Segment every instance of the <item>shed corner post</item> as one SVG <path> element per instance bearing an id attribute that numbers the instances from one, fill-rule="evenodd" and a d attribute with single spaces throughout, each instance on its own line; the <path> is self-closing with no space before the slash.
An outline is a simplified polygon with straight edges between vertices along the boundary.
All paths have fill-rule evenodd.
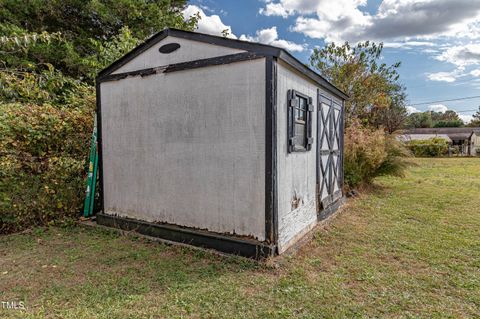
<path id="1" fill-rule="evenodd" d="M 345 129 L 345 101 L 343 98 L 342 103 L 342 105 L 340 117 L 340 126 L 341 130 L 340 141 L 340 146 L 341 166 L 341 174 L 340 189 L 342 193 L 343 197 L 345 195 L 344 192 L 344 154 L 345 150 L 344 149 Z"/>
<path id="2" fill-rule="evenodd" d="M 266 58 L 265 80 L 266 86 L 265 105 L 266 109 L 265 116 L 266 120 L 265 149 L 265 224 L 266 241 L 273 246 L 272 254 L 278 254 L 278 216 L 277 193 L 277 104 L 277 65 L 275 56 L 268 55 Z"/>
<path id="3" fill-rule="evenodd" d="M 95 79 L 96 97 L 96 108 L 97 130 L 97 146 L 98 156 L 99 192 L 99 207 L 97 212 L 94 213 L 100 212 L 104 213 L 104 183 L 103 176 L 104 178 L 103 169 L 103 158 L 102 135 L 102 127 L 101 104 L 101 90 L 100 86 L 102 81 L 102 77 L 98 77 Z"/>

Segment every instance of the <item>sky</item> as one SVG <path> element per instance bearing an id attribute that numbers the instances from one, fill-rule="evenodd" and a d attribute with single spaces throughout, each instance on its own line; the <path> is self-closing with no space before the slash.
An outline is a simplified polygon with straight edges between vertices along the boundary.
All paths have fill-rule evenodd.
<path id="1" fill-rule="evenodd" d="M 223 30 L 228 30 L 232 38 L 269 44 L 286 49 L 304 63 L 308 63 L 308 59 L 314 47 L 321 47 L 330 42 L 341 43 L 347 41 L 352 44 L 367 40 L 385 43 L 381 59 L 389 65 L 401 60 L 400 80 L 407 88 L 409 112 L 432 110 L 436 111 L 455 110 L 463 120 L 468 122 L 480 103 L 480 98 L 457 101 L 432 102 L 480 95 L 480 0 L 191 0 L 183 13 L 186 18 L 198 12 L 201 18 L 198 25 L 198 32 L 220 35 Z"/>

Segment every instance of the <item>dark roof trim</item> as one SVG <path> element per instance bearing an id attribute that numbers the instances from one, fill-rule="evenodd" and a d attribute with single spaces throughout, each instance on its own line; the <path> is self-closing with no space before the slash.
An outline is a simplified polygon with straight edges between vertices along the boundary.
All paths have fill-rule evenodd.
<path id="1" fill-rule="evenodd" d="M 118 60 L 117 60 L 107 67 L 99 72 L 96 79 L 103 77 L 112 73 L 135 58 L 136 57 L 148 49 L 168 36 L 168 28 L 151 37 Z"/>
<path id="2" fill-rule="evenodd" d="M 266 56 L 250 52 L 244 52 L 240 53 L 191 61 L 144 69 L 106 75 L 97 77 L 97 83 L 120 80 L 129 77 L 139 76 L 143 77 L 160 73 L 168 73 L 186 70 L 201 68 L 209 66 L 215 66 L 256 59 L 263 58 Z"/>
<path id="3" fill-rule="evenodd" d="M 285 62 L 292 67 L 309 78 L 322 87 L 331 92 L 341 99 L 348 99 L 349 97 L 348 95 L 333 85 L 320 75 L 311 69 L 294 57 L 288 52 L 282 49 L 281 48 L 280 55 L 278 58 Z"/>
<path id="4" fill-rule="evenodd" d="M 449 133 L 445 134 L 448 135 L 452 140 L 457 139 L 470 139 L 474 132 L 470 132 L 472 133 Z"/>
<path id="5" fill-rule="evenodd" d="M 349 99 L 347 95 L 320 75 L 303 64 L 289 53 L 283 49 L 273 46 L 216 36 L 199 33 L 180 30 L 169 28 L 159 32 L 149 38 L 143 43 L 103 70 L 98 75 L 99 79 L 112 73 L 145 51 L 168 36 L 176 37 L 210 44 L 223 46 L 255 53 L 261 55 L 276 57 L 282 60 L 315 82 L 322 87 L 330 91 L 339 97 L 345 99 Z"/>
<path id="6" fill-rule="evenodd" d="M 181 38 L 189 40 L 197 41 L 209 44 L 216 45 L 233 48 L 234 49 L 249 51 L 261 54 L 274 56 L 278 56 L 281 49 L 276 47 L 264 44 L 257 43 L 245 41 L 223 37 L 206 34 L 175 29 L 170 28 L 170 29 L 163 30 L 168 32 L 170 36 Z"/>
<path id="7" fill-rule="evenodd" d="M 472 133 L 472 132 L 477 134 L 480 133 L 480 127 L 444 127 L 442 128 L 419 128 L 407 129 L 403 130 L 404 135 L 405 134 L 445 134 L 466 133 Z"/>

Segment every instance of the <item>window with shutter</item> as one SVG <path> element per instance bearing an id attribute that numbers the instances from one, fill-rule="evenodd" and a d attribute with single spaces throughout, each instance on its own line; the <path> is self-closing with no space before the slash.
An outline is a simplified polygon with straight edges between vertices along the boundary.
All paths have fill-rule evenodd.
<path id="1" fill-rule="evenodd" d="M 288 152 L 294 152 L 309 151 L 313 143 L 312 130 L 312 119 L 313 107 L 312 98 L 295 90 L 288 90 Z"/>

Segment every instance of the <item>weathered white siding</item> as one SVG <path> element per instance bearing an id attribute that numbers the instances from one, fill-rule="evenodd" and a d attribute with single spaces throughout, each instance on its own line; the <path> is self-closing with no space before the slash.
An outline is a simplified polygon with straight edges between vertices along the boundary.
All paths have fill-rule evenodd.
<path id="1" fill-rule="evenodd" d="M 317 121 L 317 86 L 299 73 L 290 68 L 280 60 L 277 64 L 277 163 L 278 217 L 279 253 L 283 252 L 300 237 L 310 230 L 317 223 L 316 192 L 316 143 Z M 314 138 L 314 143 L 311 150 L 306 152 L 287 153 L 287 145 L 287 94 L 290 88 L 312 97 L 315 110 L 312 115 L 312 134 Z M 293 201 L 299 201 L 299 206 L 295 210 L 292 204 Z"/>
<path id="2" fill-rule="evenodd" d="M 112 74 L 114 74 L 132 71 L 178 63 L 232 54 L 238 53 L 246 51 L 215 45 L 169 36 L 164 39 L 121 67 Z M 158 51 L 160 47 L 169 43 L 176 43 L 180 44 L 180 48 L 171 53 L 163 54 Z"/>
<path id="3" fill-rule="evenodd" d="M 101 83 L 101 91 L 105 213 L 153 222 L 162 222 L 203 229 L 215 232 L 252 236 L 260 240 L 265 240 L 265 59 L 256 60 L 143 77 L 132 77 L 117 81 Z M 140 56 L 135 67 L 129 65 L 129 69 L 153 66 L 149 53 Z M 182 46 L 184 50 L 192 50 L 190 58 L 186 52 L 181 59 L 196 59 L 209 55 L 192 47 Z M 228 53 L 228 48 L 216 48 L 218 55 Z M 155 64 L 170 64 L 172 60 L 156 60 Z M 185 40 L 175 39 L 179 43 L 185 44 Z"/>
<path id="4" fill-rule="evenodd" d="M 480 156 L 480 133 L 473 133 L 472 137 L 471 146 L 471 154 L 469 155 L 476 156 Z"/>

